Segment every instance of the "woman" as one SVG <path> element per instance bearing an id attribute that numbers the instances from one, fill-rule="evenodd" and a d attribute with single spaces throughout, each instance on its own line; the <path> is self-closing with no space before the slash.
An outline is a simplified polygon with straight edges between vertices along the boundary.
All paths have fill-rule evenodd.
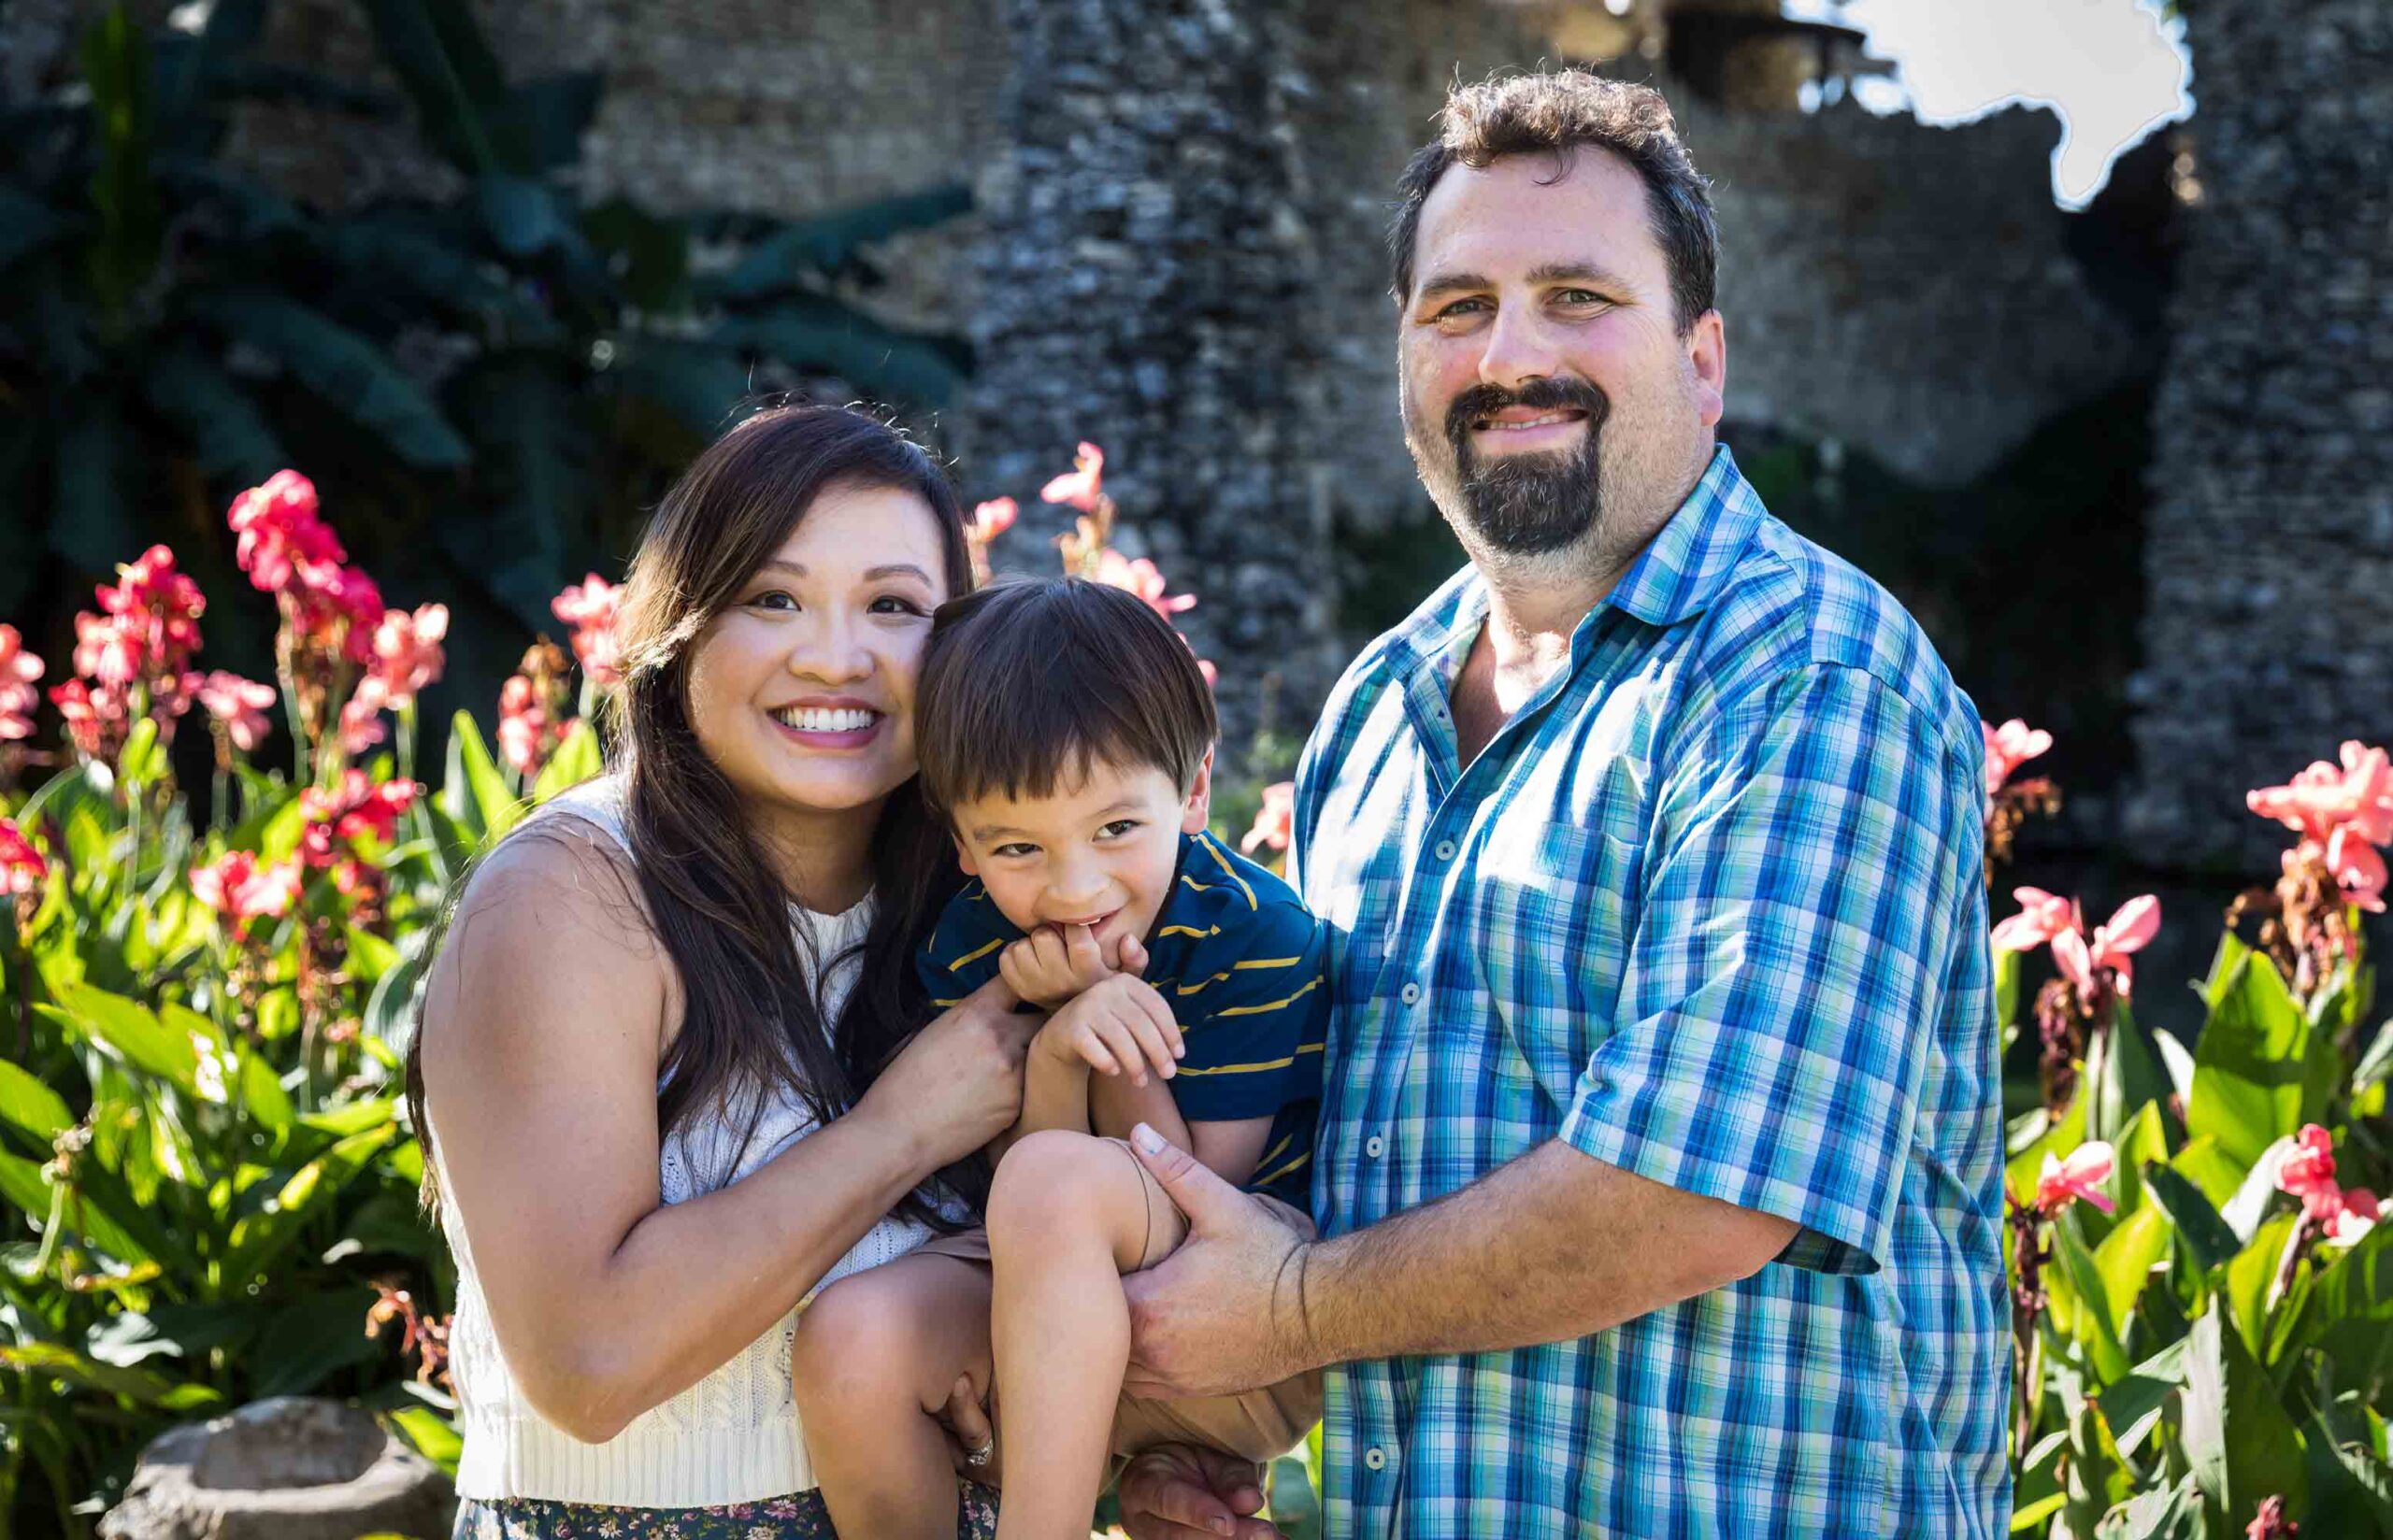
<path id="1" fill-rule="evenodd" d="M 929 1022 L 910 958 L 953 885 L 951 854 L 917 797 L 910 707 L 933 608 L 970 582 L 955 493 L 924 452 L 881 423 L 844 410 L 798 407 L 761 413 L 708 449 L 666 496 L 634 562 L 623 599 L 617 768 L 539 812 L 483 861 L 461 898 L 427 987 L 409 1088 L 460 1274 L 451 1362 L 464 1436 L 459 1536 L 501 1540 L 587 1534 L 830 1536 L 792 1404 L 789 1342 L 796 1306 L 824 1282 L 903 1252 L 966 1215 L 973 1153 L 1014 1119 L 1029 1021 L 987 990 Z M 994 1531 L 988 1494 L 969 1489 L 961 1532 Z"/>

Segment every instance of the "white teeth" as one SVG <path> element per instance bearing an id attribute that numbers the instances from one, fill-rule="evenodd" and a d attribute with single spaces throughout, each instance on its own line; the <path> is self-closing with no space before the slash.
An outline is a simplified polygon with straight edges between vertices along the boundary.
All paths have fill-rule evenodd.
<path id="1" fill-rule="evenodd" d="M 1570 421 L 1569 414 L 1557 412 L 1521 421 L 1489 421 L 1483 426 L 1496 431 L 1519 431 Z"/>
<path id="2" fill-rule="evenodd" d="M 803 732 L 841 732 L 855 731 L 869 727 L 879 717 L 874 711 L 853 708 L 822 708 L 805 707 L 781 709 L 771 713 L 781 723 Z"/>

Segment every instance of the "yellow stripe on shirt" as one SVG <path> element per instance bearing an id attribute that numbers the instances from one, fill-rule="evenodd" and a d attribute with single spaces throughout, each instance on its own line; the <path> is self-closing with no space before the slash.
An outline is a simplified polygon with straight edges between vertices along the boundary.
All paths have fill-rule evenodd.
<path id="1" fill-rule="evenodd" d="M 1268 1013 L 1287 1006 L 1315 989 L 1322 980 L 1316 976 L 1291 995 L 1277 1001 L 1249 1005 L 1226 1007 L 1214 1014 L 1216 1019 Z"/>
<path id="2" fill-rule="evenodd" d="M 1210 839 L 1199 842 L 1221 868 L 1224 874 L 1237 886 L 1246 898 L 1251 911 L 1259 910 L 1259 903 L 1252 888 L 1235 870 L 1225 854 Z"/>
<path id="3" fill-rule="evenodd" d="M 1158 936 L 1182 935 L 1196 939 L 1203 939 L 1220 935 L 1220 928 L 1216 926 L 1202 930 L 1183 925 L 1170 925 L 1163 927 L 1156 933 Z"/>
<path id="4" fill-rule="evenodd" d="M 947 965 L 948 971 L 953 972 L 1007 945 L 1003 937 L 990 941 L 982 947 L 957 959 Z"/>
<path id="5" fill-rule="evenodd" d="M 1294 1055 L 1270 1061 L 1238 1064 L 1229 1064 L 1200 1068 L 1179 1067 L 1176 1072 L 1177 1077 L 1213 1076 L 1261 1072 L 1289 1067 L 1294 1062 Z"/>
<path id="6" fill-rule="evenodd" d="M 1280 1168 L 1251 1179 L 1248 1185 L 1252 1187 L 1266 1186 L 1302 1168 L 1312 1161 L 1311 1152 L 1308 1150 Z"/>

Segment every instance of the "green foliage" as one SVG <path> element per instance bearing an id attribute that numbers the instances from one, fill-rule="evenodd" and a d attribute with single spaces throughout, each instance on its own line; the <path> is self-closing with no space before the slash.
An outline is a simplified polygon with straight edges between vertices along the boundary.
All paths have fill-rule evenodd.
<path id="1" fill-rule="evenodd" d="M 378 880 L 368 904 L 312 868 L 291 911 L 241 927 L 194 899 L 191 872 L 238 850 L 269 862 L 293 858 L 308 817 L 297 787 L 242 764 L 237 806 L 220 807 L 216 828 L 193 829 L 151 732 L 136 732 L 115 769 L 93 762 L 65 769 L 0 811 L 39 834 L 54 859 L 41 888 L 13 907 L 0 895 L 0 966 L 8 981 L 0 1031 L 12 1044 L 0 1067 L 0 1533 L 88 1535 L 95 1514 L 117 1498 L 138 1448 L 170 1423 L 269 1395 L 311 1392 L 356 1396 L 387 1414 L 414 1444 L 454 1465 L 449 1398 L 365 1329 L 384 1283 L 439 1311 L 454 1289 L 446 1249 L 416 1210 L 423 1155 L 405 1119 L 400 1058 L 421 970 L 452 873 L 519 818 L 524 804 L 468 719 L 460 720 L 446 784 L 404 818 L 391 841 L 362 839 L 350 848 Z M 541 802 L 599 769 L 596 738 L 579 721 L 527 793 Z M 373 778 L 408 775 L 384 760 Z"/>
<path id="2" fill-rule="evenodd" d="M 23 611 L 51 554 L 79 578 L 199 524 L 236 489 L 264 480 L 300 441 L 338 464 L 352 548 L 402 588 L 437 589 L 459 611 L 459 628 L 499 627 L 520 651 L 520 629 L 552 628 L 544 601 L 577 573 L 619 550 L 667 477 L 739 413 L 752 392 L 829 372 L 866 396 L 913 407 L 939 405 L 969 366 L 960 340 L 887 326 L 853 302 L 882 278 L 863 248 L 966 209 L 969 192 L 948 186 L 791 221 L 735 211 L 661 217 L 621 201 L 585 205 L 575 171 L 603 82 L 587 72 L 509 79 L 464 0 L 365 0 L 380 55 L 413 110 L 384 94 L 256 57 L 265 0 L 222 0 L 195 33 L 143 30 L 121 5 L 93 21 L 80 52 L 81 77 L 54 98 L 0 115 L 0 481 L 20 511 L 0 537 L 0 610 Z M 447 205 L 389 199 L 335 212 L 298 205 L 222 157 L 232 112 L 245 103 L 288 100 L 388 121 L 460 172 L 465 190 Z M 404 356 L 408 339 L 435 341 L 443 364 Z"/>

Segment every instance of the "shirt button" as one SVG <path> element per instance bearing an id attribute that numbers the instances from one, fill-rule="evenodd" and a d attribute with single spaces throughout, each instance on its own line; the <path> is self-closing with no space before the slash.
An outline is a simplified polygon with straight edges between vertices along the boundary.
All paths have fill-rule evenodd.
<path id="1" fill-rule="evenodd" d="M 1377 1134 L 1372 1134 L 1366 1140 L 1365 1150 L 1368 1157 L 1376 1159 L 1383 1153 L 1384 1146 L 1383 1138 Z"/>
<path id="2" fill-rule="evenodd" d="M 1383 1470 L 1386 1463 L 1386 1455 L 1378 1446 L 1368 1447 L 1364 1456 L 1364 1462 L 1368 1469 L 1376 1472 Z"/>
<path id="3" fill-rule="evenodd" d="M 1399 991 L 1399 998 L 1404 1005 L 1411 1005 L 1418 1003 L 1422 992 L 1417 982 L 1406 982 Z"/>
<path id="4" fill-rule="evenodd" d="M 1440 862 L 1451 862 L 1454 857 L 1457 848 L 1452 840 L 1440 840 L 1434 848 L 1435 858 Z"/>

